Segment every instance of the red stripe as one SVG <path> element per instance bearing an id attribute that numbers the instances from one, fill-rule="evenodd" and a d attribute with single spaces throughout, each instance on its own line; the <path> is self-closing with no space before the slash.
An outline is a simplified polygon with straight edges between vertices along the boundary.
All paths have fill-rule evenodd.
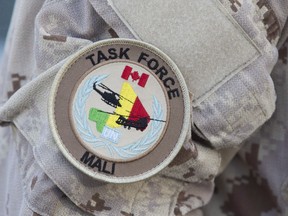
<path id="1" fill-rule="evenodd" d="M 130 115 L 128 120 L 132 120 L 134 121 L 144 117 L 148 118 L 148 124 L 150 121 L 150 117 L 149 115 L 142 104 L 138 97 L 137 97 L 131 110 Z"/>
<path id="2" fill-rule="evenodd" d="M 128 80 L 130 75 L 131 75 L 132 71 L 132 67 L 128 66 L 125 66 L 125 67 L 121 76 L 121 78 L 126 79 L 124 80 Z"/>
<path id="3" fill-rule="evenodd" d="M 149 77 L 149 75 L 144 73 L 141 75 L 140 81 L 139 79 L 138 85 L 144 88 L 145 87 Z"/>

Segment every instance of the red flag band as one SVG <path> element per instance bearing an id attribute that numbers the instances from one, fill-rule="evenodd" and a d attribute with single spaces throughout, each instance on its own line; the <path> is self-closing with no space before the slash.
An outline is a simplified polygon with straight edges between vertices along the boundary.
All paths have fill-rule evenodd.
<path id="1" fill-rule="evenodd" d="M 136 81 L 138 81 L 138 85 L 144 88 L 148 80 L 149 76 L 148 74 L 142 73 L 141 76 L 140 76 L 138 71 L 133 71 L 132 73 L 133 68 L 129 66 L 125 66 L 125 67 L 121 76 L 121 78 L 126 79 L 124 80 L 128 80 L 131 75 L 131 77 L 133 82 Z"/>

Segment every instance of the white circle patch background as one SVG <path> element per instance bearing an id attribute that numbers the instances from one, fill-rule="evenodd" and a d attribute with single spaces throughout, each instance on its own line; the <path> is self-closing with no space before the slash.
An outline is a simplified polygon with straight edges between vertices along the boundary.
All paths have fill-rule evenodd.
<path id="1" fill-rule="evenodd" d="M 88 149 L 96 155 L 107 160 L 122 162 L 134 160 L 145 155 L 155 147 L 161 139 L 166 128 L 166 122 L 168 122 L 168 111 L 167 100 L 162 83 L 158 82 L 154 74 L 144 67 L 131 62 L 114 61 L 102 65 L 85 75 L 75 91 L 74 97 L 71 104 L 71 113 L 73 121 L 74 131 L 78 136 L 79 141 Z M 134 122 L 141 118 L 138 116 L 133 116 L 130 112 L 137 97 L 138 97 L 151 120 L 143 131 L 116 123 L 121 117 L 126 119 L 130 116 Z M 129 66 L 141 76 L 143 73 L 148 75 L 147 81 L 144 87 L 139 85 L 139 79 L 133 80 L 131 76 L 127 79 L 120 78 L 126 66 Z M 114 103 L 118 100 L 122 107 L 116 106 L 107 101 L 107 98 L 115 98 Z M 93 88 L 95 82 L 97 91 Z"/>

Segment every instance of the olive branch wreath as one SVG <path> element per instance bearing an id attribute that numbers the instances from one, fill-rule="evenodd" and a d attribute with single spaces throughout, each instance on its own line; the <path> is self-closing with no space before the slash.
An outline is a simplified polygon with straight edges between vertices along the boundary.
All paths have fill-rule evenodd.
<path id="1" fill-rule="evenodd" d="M 99 84 L 109 76 L 107 75 L 99 75 L 91 78 L 85 82 L 81 89 L 77 93 L 75 102 L 73 108 L 74 119 L 78 133 L 84 141 L 92 145 L 93 149 L 102 148 L 106 148 L 109 152 L 112 158 L 115 154 L 119 157 L 123 159 L 128 159 L 136 156 L 144 152 L 153 145 L 159 136 L 164 124 L 158 121 L 152 121 L 151 126 L 148 131 L 146 135 L 137 141 L 133 143 L 123 146 L 119 146 L 110 143 L 102 139 L 97 138 L 94 134 L 89 126 L 88 119 L 86 115 L 85 109 L 85 105 L 88 98 L 90 94 L 93 90 L 93 85 L 95 82 Z M 161 105 L 155 96 L 153 96 L 153 119 L 163 119 L 163 111 Z"/>

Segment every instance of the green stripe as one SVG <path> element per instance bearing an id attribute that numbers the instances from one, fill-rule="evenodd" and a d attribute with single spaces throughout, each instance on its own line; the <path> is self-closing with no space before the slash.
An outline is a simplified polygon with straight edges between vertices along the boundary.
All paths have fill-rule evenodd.
<path id="1" fill-rule="evenodd" d="M 99 110 L 95 108 L 91 108 L 89 112 L 89 120 L 90 120 L 96 123 L 96 128 L 98 132 L 102 133 L 103 129 L 106 124 L 110 114 L 105 113 L 100 110 Z"/>

